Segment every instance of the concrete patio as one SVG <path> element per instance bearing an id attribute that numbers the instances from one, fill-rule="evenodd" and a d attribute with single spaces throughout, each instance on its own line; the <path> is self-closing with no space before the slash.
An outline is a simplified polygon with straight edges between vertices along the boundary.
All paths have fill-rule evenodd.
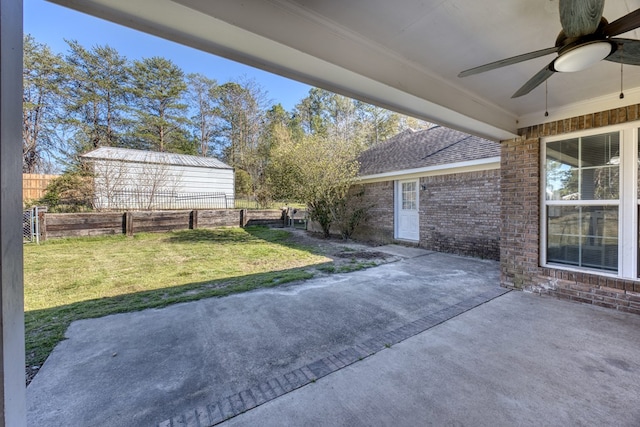
<path id="1" fill-rule="evenodd" d="M 102 426 L 197 426 L 221 423 L 232 425 L 634 425 L 640 424 L 640 317 L 498 288 L 498 263 L 393 246 L 381 249 L 402 257 L 401 261 L 353 273 L 334 275 L 297 284 L 145 311 L 74 322 L 27 390 L 29 425 Z"/>
<path id="2" fill-rule="evenodd" d="M 336 373 L 229 420 L 223 426 L 517 426 L 640 426 L 640 317 L 590 306 L 539 297 L 514 291 L 486 303 Z"/>

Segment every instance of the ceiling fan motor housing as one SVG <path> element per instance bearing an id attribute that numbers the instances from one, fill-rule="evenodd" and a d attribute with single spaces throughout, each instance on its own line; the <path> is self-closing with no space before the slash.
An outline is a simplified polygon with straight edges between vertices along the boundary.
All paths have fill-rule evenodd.
<path id="1" fill-rule="evenodd" d="M 617 46 L 616 44 L 604 38 L 598 38 L 591 40 L 583 40 L 569 44 L 560 50 L 556 59 L 552 62 L 551 67 L 553 71 L 560 72 L 574 72 L 583 70 L 588 68 L 607 57 L 616 50 Z"/>

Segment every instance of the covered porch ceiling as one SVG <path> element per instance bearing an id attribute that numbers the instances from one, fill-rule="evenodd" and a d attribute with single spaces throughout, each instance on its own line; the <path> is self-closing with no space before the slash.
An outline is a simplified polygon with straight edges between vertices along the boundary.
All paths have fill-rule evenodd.
<path id="1" fill-rule="evenodd" d="M 521 127 L 640 102 L 640 66 L 624 66 L 624 99 L 620 99 L 621 77 L 620 64 L 603 60 L 586 70 L 573 73 L 556 73 L 549 79 L 547 100 L 549 117 L 545 117 L 545 84 L 526 95 L 512 100 L 512 94 L 554 58 L 554 54 L 465 78 L 456 77 L 461 71 L 496 60 L 553 46 L 561 27 L 557 0 L 398 0 L 214 0 L 51 0 L 63 5 L 196 48 L 342 94 L 494 140 L 511 139 Z M 603 14 L 610 22 L 640 7 L 640 0 L 608 0 Z M 640 30 L 619 35 L 626 38 L 640 38 Z"/>

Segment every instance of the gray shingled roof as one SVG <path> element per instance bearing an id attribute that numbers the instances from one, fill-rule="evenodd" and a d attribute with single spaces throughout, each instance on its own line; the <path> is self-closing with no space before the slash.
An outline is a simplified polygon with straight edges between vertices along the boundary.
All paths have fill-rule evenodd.
<path id="1" fill-rule="evenodd" d="M 148 163 L 187 166 L 211 168 L 224 169 L 233 169 L 232 167 L 215 158 L 209 157 L 203 157 L 181 154 L 158 152 L 130 149 L 110 147 L 102 147 L 82 155 L 81 158 L 107 160 L 117 160 L 127 162 Z"/>
<path id="2" fill-rule="evenodd" d="M 361 176 L 412 169 L 456 163 L 500 156 L 500 147 L 498 143 L 443 127 L 437 126 L 425 130 L 415 131 L 409 129 L 363 152 L 359 157 Z"/>

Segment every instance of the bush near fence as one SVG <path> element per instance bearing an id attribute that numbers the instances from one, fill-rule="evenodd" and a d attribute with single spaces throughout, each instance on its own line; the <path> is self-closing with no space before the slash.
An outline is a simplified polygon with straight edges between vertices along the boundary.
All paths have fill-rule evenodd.
<path id="1" fill-rule="evenodd" d="M 275 227 L 282 227 L 288 224 L 288 218 L 285 210 L 254 210 L 241 209 L 237 210 L 201 210 L 165 211 L 107 212 L 81 213 L 40 213 L 40 232 L 41 240 L 52 238 L 124 234 L 131 235 L 137 232 L 164 232 L 168 231 L 226 226 L 242 227 L 253 225 L 265 225 Z"/>

